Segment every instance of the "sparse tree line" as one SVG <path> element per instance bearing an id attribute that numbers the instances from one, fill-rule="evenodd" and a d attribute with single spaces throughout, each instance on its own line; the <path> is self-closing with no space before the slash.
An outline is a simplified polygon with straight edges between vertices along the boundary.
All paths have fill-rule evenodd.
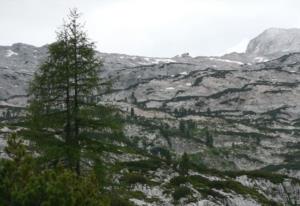
<path id="1" fill-rule="evenodd" d="M 1 112 L 0 118 L 0 122 L 2 120 L 8 120 L 17 119 L 15 118 L 19 117 L 20 112 L 21 114 L 21 109 L 13 108 L 8 108 Z"/>

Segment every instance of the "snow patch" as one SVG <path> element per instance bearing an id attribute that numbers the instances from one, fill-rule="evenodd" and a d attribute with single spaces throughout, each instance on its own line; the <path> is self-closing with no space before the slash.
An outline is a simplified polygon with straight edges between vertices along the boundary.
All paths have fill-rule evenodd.
<path id="1" fill-rule="evenodd" d="M 167 87 L 166 90 L 174 90 L 176 88 L 172 87 Z"/>
<path id="2" fill-rule="evenodd" d="M 155 59 L 155 61 L 159 62 L 168 63 L 172 63 L 177 61 L 170 59 Z"/>
<path id="3" fill-rule="evenodd" d="M 176 62 L 175 60 L 167 58 L 154 58 L 144 57 L 144 60 L 148 62 L 153 64 L 164 63 L 171 63 Z"/>
<path id="4" fill-rule="evenodd" d="M 189 83 L 186 83 L 186 86 L 191 86 L 193 84 Z"/>
<path id="5" fill-rule="evenodd" d="M 209 60 L 214 61 L 218 61 L 222 62 L 231 63 L 242 65 L 245 63 L 237 61 L 236 61 L 225 59 L 216 58 L 210 57 Z"/>
<path id="6" fill-rule="evenodd" d="M 259 63 L 269 61 L 269 60 L 263 57 L 257 57 L 253 59 L 255 60 L 255 61 Z"/>
<path id="7" fill-rule="evenodd" d="M 185 71 L 186 72 L 181 72 L 180 75 L 185 75 L 189 74 Z"/>
<path id="8" fill-rule="evenodd" d="M 7 50 L 6 57 L 16 56 L 19 54 L 15 52 L 14 52 L 11 50 Z"/>

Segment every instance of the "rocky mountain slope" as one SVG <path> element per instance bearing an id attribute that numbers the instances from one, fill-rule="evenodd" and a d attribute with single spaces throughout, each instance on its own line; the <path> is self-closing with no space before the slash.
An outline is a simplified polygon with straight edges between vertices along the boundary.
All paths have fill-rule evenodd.
<path id="1" fill-rule="evenodd" d="M 223 56 L 226 58 L 241 61 L 245 63 L 258 62 L 263 62 L 275 59 L 287 54 L 295 52 L 300 52 L 300 29 L 293 28 L 293 29 L 270 28 L 266 30 L 255 38 L 250 41 L 248 45 L 245 53 L 232 53 Z"/>
<path id="2" fill-rule="evenodd" d="M 128 117 L 124 130 L 128 140 L 136 148 L 163 159 L 163 151 L 169 151 L 175 160 L 186 152 L 198 167 L 191 169 L 189 177 L 181 178 L 177 170 L 162 162 L 157 166 L 151 164 L 152 159 L 139 153 L 131 156 L 126 149 L 123 156 L 117 158 L 125 170 L 118 170 L 113 178 L 120 183 L 131 173 L 142 173 L 148 180 L 134 182 L 127 190 L 139 192 L 140 196 L 130 195 L 131 200 L 138 205 L 169 205 L 174 203 L 176 190 L 186 193 L 185 198 L 179 198 L 176 204 L 189 205 L 226 205 L 271 205 L 270 201 L 287 205 L 300 200 L 300 188 L 299 184 L 300 172 L 300 54 L 296 52 L 300 39 L 298 30 L 290 30 L 270 29 L 251 41 L 245 54 L 229 54 L 222 57 L 192 57 L 186 54 L 170 58 L 155 58 L 117 54 L 98 53 L 104 64 L 101 74 L 103 78 L 112 82 L 112 88 L 98 93 L 97 97 L 102 104 L 113 104 L 122 110 Z M 19 43 L 11 46 L 0 46 L 0 130 L 3 135 L 11 130 L 4 124 L 9 121 L 13 121 L 23 114 L 26 105 L 28 84 L 41 61 L 47 56 L 47 47 L 36 47 Z M 274 180 L 269 172 L 275 172 L 280 175 Z M 145 165 L 150 167 L 144 171 L 140 171 Z M 260 172 L 238 172 L 252 170 Z M 117 154 L 107 154 L 111 157 Z M 227 170 L 234 171 L 230 174 Z"/>
<path id="3" fill-rule="evenodd" d="M 300 45 L 300 29 L 288 29 L 272 28 L 266 30 L 261 34 L 257 37 L 252 40 L 249 44 L 246 51 L 247 54 L 263 55 L 263 56 L 281 52 L 295 52 L 299 51 Z"/>

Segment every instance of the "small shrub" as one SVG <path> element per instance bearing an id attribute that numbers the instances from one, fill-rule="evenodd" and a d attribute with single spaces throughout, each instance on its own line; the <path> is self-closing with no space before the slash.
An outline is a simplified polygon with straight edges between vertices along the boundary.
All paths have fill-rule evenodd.
<path id="1" fill-rule="evenodd" d="M 160 160 L 152 159 L 148 160 L 143 160 L 131 162 L 125 162 L 121 164 L 129 169 L 129 170 L 134 171 L 138 171 L 145 172 L 151 170 L 155 170 L 161 166 L 161 164 Z"/>
<path id="2" fill-rule="evenodd" d="M 126 184 L 130 185 L 138 183 L 145 184 L 147 184 L 149 182 L 147 178 L 140 174 L 136 173 L 128 173 L 130 174 L 126 174 L 122 179 Z"/>
<path id="3" fill-rule="evenodd" d="M 133 206 L 133 204 L 131 204 L 128 200 L 121 198 L 117 196 L 115 196 L 111 197 L 111 199 L 110 206 Z"/>
<path id="4" fill-rule="evenodd" d="M 173 194 L 173 199 L 176 201 L 180 200 L 180 199 L 188 196 L 192 194 L 192 191 L 187 187 L 184 186 L 176 188 Z"/>
<path id="5" fill-rule="evenodd" d="M 180 186 L 182 184 L 186 183 L 188 181 L 186 177 L 182 176 L 177 176 L 173 178 L 170 180 L 170 183 L 175 186 Z"/>

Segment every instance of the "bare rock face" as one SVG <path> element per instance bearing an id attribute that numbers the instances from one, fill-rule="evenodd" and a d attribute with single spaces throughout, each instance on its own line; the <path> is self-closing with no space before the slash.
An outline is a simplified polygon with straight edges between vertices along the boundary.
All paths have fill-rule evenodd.
<path id="1" fill-rule="evenodd" d="M 258 56 L 265 56 L 277 53 L 290 52 L 296 52 L 300 51 L 300 29 L 286 29 L 273 28 L 265 30 L 262 34 L 261 34 L 257 37 L 250 41 L 250 42 L 245 53 Z"/>
<path id="2" fill-rule="evenodd" d="M 222 58 L 238 61 L 249 64 L 253 63 L 257 63 L 269 61 L 280 57 L 286 54 L 297 52 L 300 52 L 300 29 L 289 29 L 271 28 L 266 30 L 262 33 L 250 41 L 248 45 L 245 53 L 240 53 L 232 52 L 234 53 L 225 54 Z"/>

